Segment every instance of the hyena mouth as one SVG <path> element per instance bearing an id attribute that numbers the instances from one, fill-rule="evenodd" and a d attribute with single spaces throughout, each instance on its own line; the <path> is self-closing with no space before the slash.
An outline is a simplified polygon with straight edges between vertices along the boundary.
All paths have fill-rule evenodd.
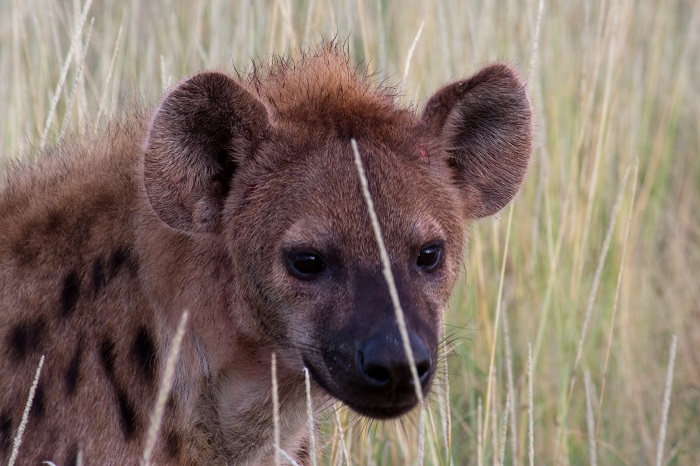
<path id="1" fill-rule="evenodd" d="M 315 382 L 331 395 L 344 403 L 359 414 L 376 419 L 389 419 L 401 416 L 412 410 L 418 403 L 413 375 L 403 349 L 392 339 L 376 338 L 368 341 L 361 345 L 352 356 L 347 351 L 330 350 L 323 353 L 322 362 L 315 358 L 304 358 L 304 362 Z M 409 339 L 423 396 L 429 392 L 434 372 L 434 360 L 418 337 L 412 334 Z M 315 361 L 315 365 L 310 362 Z"/>

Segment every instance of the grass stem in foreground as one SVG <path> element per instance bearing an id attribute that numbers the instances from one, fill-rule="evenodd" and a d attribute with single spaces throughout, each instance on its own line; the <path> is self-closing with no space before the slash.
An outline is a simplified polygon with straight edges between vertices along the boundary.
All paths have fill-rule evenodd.
<path id="1" fill-rule="evenodd" d="M 45 356 L 42 355 L 39 362 L 27 399 L 19 426 L 13 442 L 13 446 L 8 466 L 13 466 L 17 458 L 22 441 L 24 432 L 27 424 L 29 415 L 34 399 L 39 379 L 45 360 Z"/>
<path id="2" fill-rule="evenodd" d="M 174 380 L 175 370 L 175 366 L 178 359 L 188 320 L 189 313 L 186 309 L 182 314 L 170 349 L 168 352 L 163 375 L 158 392 L 155 405 L 150 417 L 149 427 L 146 438 L 146 443 L 141 461 L 141 466 L 147 466 L 151 464 L 151 459 L 161 427 L 166 404 L 170 394 Z"/>

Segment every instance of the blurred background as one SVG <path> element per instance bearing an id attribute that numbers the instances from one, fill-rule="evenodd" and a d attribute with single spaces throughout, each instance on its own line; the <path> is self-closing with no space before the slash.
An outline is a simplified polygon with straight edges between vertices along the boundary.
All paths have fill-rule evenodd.
<path id="1" fill-rule="evenodd" d="M 189 1 L 93 0 L 0 1 L 0 168 L 14 159 L 35 157 L 40 147 L 59 143 L 67 133 L 81 134 L 128 106 L 155 104 L 166 87 L 203 68 L 246 73 L 254 57 L 264 61 L 273 53 L 294 56 L 325 39 L 335 38 L 346 46 L 353 61 L 401 91 L 402 104 L 419 109 L 431 93 L 446 82 L 470 75 L 491 61 L 505 61 L 522 71 L 534 107 L 536 140 L 530 170 L 520 194 L 508 209 L 471 227 L 464 273 L 447 312 L 446 339 L 447 367 L 421 418 L 417 413 L 401 422 L 368 422 L 341 408 L 321 413 L 319 459 L 322 464 L 475 464 L 548 464 L 700 465 L 700 28 L 700 2 L 692 0 L 496 0 L 394 1 L 346 0 Z"/>

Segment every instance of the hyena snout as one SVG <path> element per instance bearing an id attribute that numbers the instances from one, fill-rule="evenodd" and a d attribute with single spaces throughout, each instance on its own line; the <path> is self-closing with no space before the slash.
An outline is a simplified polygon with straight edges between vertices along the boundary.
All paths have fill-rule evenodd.
<path id="1" fill-rule="evenodd" d="M 329 374 L 334 381 L 329 385 L 333 394 L 361 414 L 378 419 L 388 419 L 400 416 L 413 409 L 419 402 L 409 361 L 398 329 L 386 330 L 385 328 L 356 341 L 353 353 L 347 354 L 348 358 L 342 356 L 342 352 L 330 356 L 326 361 Z M 421 391 L 424 396 L 428 394 L 435 371 L 436 363 L 435 351 L 431 352 L 429 346 L 416 332 L 409 330 L 409 342 L 419 381 Z"/>
<path id="2" fill-rule="evenodd" d="M 410 361 L 404 350 L 403 342 L 398 334 L 393 338 L 380 334 L 364 342 L 357 351 L 357 368 L 363 380 L 375 390 L 389 394 L 406 392 L 414 393 L 414 380 L 410 366 Z M 422 390 L 426 388 L 432 373 L 432 367 L 430 355 L 423 341 L 416 334 L 410 333 L 409 338 L 410 346 Z"/>

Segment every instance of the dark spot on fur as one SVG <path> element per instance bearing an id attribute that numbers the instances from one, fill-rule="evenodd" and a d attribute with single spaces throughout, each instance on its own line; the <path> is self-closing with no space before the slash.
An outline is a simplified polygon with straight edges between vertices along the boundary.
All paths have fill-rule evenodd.
<path id="1" fill-rule="evenodd" d="M 127 247 L 121 246 L 116 249 L 109 255 L 105 258 L 99 257 L 93 260 L 91 268 L 91 275 L 92 289 L 95 297 L 114 278 L 122 271 L 127 271 L 133 278 L 138 270 L 138 262 L 135 255 Z"/>
<path id="2" fill-rule="evenodd" d="M 72 270 L 65 278 L 63 284 L 63 289 L 61 297 L 61 312 L 63 317 L 70 317 L 75 310 L 80 294 L 80 280 L 76 271 Z"/>
<path id="3" fill-rule="evenodd" d="M 137 421 L 135 408 L 124 390 L 116 389 L 116 393 L 122 429 L 126 440 L 133 438 L 137 428 Z"/>
<path id="4" fill-rule="evenodd" d="M 59 213 L 55 211 L 51 211 L 48 215 L 44 229 L 44 232 L 50 235 L 54 235 L 58 230 L 62 228 L 63 222 L 62 217 Z"/>
<path id="5" fill-rule="evenodd" d="M 66 392 L 70 395 L 74 395 L 77 388 L 80 376 L 80 367 L 83 348 L 81 339 L 79 340 L 72 358 L 69 363 L 65 373 Z"/>
<path id="6" fill-rule="evenodd" d="M 37 421 L 44 417 L 45 411 L 45 389 L 43 383 L 40 382 L 36 389 L 33 401 L 30 409 L 29 418 L 30 421 Z"/>
<path id="7" fill-rule="evenodd" d="M 175 394 L 171 392 L 166 404 L 166 409 L 170 412 L 176 410 L 177 406 L 177 402 L 175 396 Z"/>
<path id="8" fill-rule="evenodd" d="M 165 445 L 166 452 L 171 458 L 176 459 L 179 457 L 181 449 L 181 437 L 176 433 L 171 431 L 166 435 L 165 440 L 166 444 Z"/>
<path id="9" fill-rule="evenodd" d="M 115 357 L 114 353 L 115 345 L 113 341 L 109 338 L 105 338 L 101 343 L 99 349 L 100 359 L 105 370 L 110 378 L 114 378 L 114 363 Z"/>
<path id="10" fill-rule="evenodd" d="M 78 445 L 74 443 L 69 447 L 66 458 L 65 463 L 66 466 L 73 466 L 77 465 L 78 454 L 79 450 Z"/>
<path id="11" fill-rule="evenodd" d="M 7 453 L 12 443 L 12 436 L 13 422 L 10 411 L 6 410 L 0 414 L 0 451 Z"/>
<path id="12" fill-rule="evenodd" d="M 31 233 L 21 235 L 21 239 L 16 242 L 13 247 L 13 252 L 16 257 L 19 266 L 26 266 L 35 262 L 39 254 L 39 250 L 33 245 L 32 240 L 33 237 Z"/>
<path id="13" fill-rule="evenodd" d="M 131 349 L 131 355 L 139 371 L 149 383 L 155 380 L 157 361 L 157 356 L 155 343 L 151 335 L 147 329 L 142 326 L 138 330 Z"/>
<path id="14" fill-rule="evenodd" d="M 113 278 L 125 267 L 130 273 L 135 274 L 138 266 L 137 262 L 131 251 L 122 246 L 115 250 L 109 258 L 107 266 L 109 279 Z"/>
<path id="15" fill-rule="evenodd" d="M 110 279 L 116 275 L 127 260 L 127 252 L 125 248 L 121 247 L 114 251 L 109 260 L 108 265 Z"/>
<path id="16" fill-rule="evenodd" d="M 93 291 L 95 297 L 97 295 L 104 284 L 105 280 L 105 272 L 102 260 L 101 258 L 98 258 L 93 261 L 91 275 Z"/>
<path id="17" fill-rule="evenodd" d="M 138 425 L 135 406 L 128 396 L 127 391 L 123 389 L 116 376 L 114 364 L 115 364 L 115 343 L 108 336 L 101 341 L 98 349 L 101 363 L 113 388 L 115 394 L 121 426 L 123 432 L 126 440 L 133 438 L 136 433 Z"/>
<path id="18" fill-rule="evenodd" d="M 311 454 L 310 440 L 309 437 L 305 437 L 302 442 L 299 446 L 296 451 L 296 457 L 300 462 L 302 464 L 306 464 L 310 462 Z"/>
<path id="19" fill-rule="evenodd" d="M 16 361 L 24 360 L 27 356 L 39 347 L 47 323 L 43 317 L 39 317 L 33 320 L 21 322 L 12 327 L 8 334 L 8 344 L 12 351 L 14 357 Z"/>

